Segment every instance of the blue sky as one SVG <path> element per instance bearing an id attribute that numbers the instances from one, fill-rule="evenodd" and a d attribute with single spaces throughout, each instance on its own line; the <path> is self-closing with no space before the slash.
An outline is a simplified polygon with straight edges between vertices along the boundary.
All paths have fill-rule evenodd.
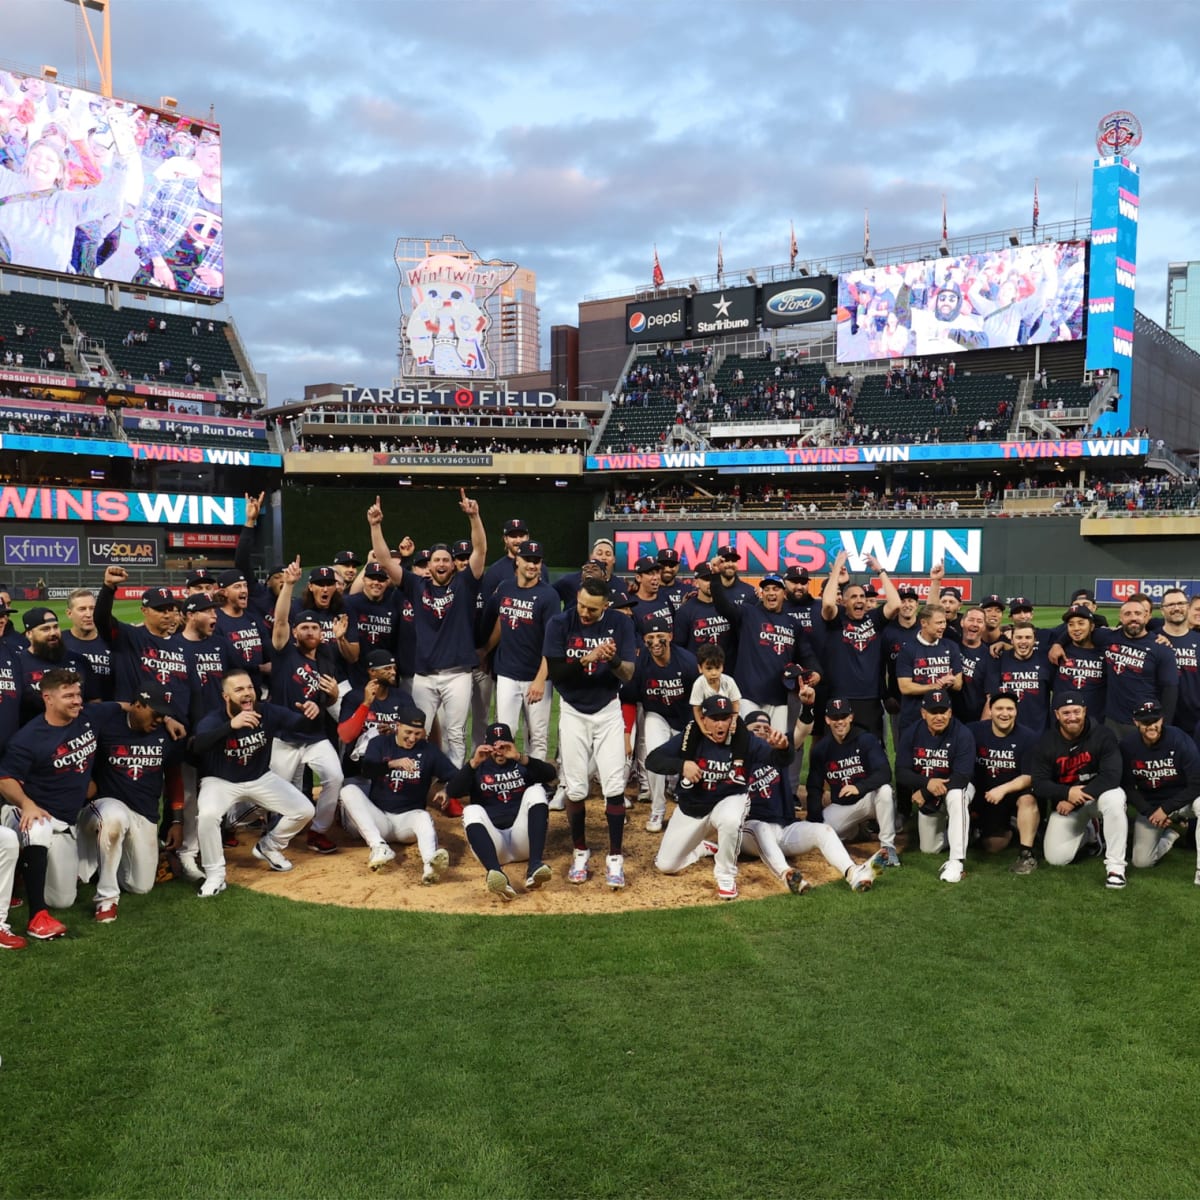
<path id="1" fill-rule="evenodd" d="M 211 104 L 224 130 L 226 284 L 229 307 L 275 402 L 299 395 L 306 382 L 389 383 L 395 373 L 398 309 L 393 248 L 397 236 L 454 233 L 486 257 L 508 258 L 538 272 L 545 358 L 550 324 L 575 322 L 581 297 L 647 284 L 655 242 L 668 279 L 713 272 L 719 232 L 727 272 L 786 260 L 789 222 L 794 222 L 802 259 L 857 251 L 866 207 L 875 248 L 937 237 L 945 192 L 951 236 L 1029 224 L 1034 176 L 1039 177 L 1042 222 L 1088 217 L 1095 123 L 1111 109 L 1130 109 L 1142 120 L 1146 139 L 1134 156 L 1142 171 L 1138 307 L 1162 322 L 1167 261 L 1200 257 L 1194 106 L 1186 97 L 1200 49 L 1200 6 L 1188 3 L 929 3 L 718 3 L 480 0 L 312 2 L 113 0 L 114 92 L 146 103 L 174 94 L 183 111 L 206 116 Z M 4 0 L 2 66 L 33 71 L 52 62 L 65 82 L 79 82 L 75 15 L 62 0 Z"/>

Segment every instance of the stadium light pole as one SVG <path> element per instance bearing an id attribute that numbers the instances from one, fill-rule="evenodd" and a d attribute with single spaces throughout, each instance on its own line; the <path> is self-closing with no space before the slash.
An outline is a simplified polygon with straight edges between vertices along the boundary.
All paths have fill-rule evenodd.
<path id="1" fill-rule="evenodd" d="M 66 2 L 79 9 L 96 64 L 100 72 L 101 79 L 100 94 L 111 99 L 113 94 L 112 81 L 110 0 L 66 0 Z M 101 13 L 102 19 L 101 48 L 97 47 L 88 16 L 88 9 Z"/>

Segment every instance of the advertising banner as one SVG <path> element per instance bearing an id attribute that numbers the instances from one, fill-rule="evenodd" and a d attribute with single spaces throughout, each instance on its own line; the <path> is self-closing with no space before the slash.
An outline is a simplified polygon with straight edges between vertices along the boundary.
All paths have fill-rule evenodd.
<path id="1" fill-rule="evenodd" d="M 159 561 L 158 544 L 156 540 L 150 539 L 127 540 L 88 537 L 88 565 L 97 566 L 117 565 L 126 567 L 133 566 L 157 566 Z"/>
<path id="2" fill-rule="evenodd" d="M 0 70 L 0 97 L 5 105 L 6 148 L 11 166 L 0 174 L 0 198 L 14 201 L 0 206 L 0 239 L 5 261 L 29 270 L 119 282 L 196 299 L 219 300 L 223 295 L 223 249 L 220 129 L 210 121 L 159 111 L 35 76 Z M 132 216 L 122 221 L 125 206 L 132 208 Z"/>
<path id="3" fill-rule="evenodd" d="M 756 325 L 756 289 L 751 286 L 696 294 L 691 301 L 691 315 L 693 336 L 701 337 L 722 335 L 728 333 L 752 330 Z"/>
<path id="4" fill-rule="evenodd" d="M 400 407 L 441 407 L 459 409 L 481 408 L 492 409 L 528 409 L 543 410 L 555 408 L 559 402 L 554 392 L 545 391 L 474 390 L 465 388 L 433 389 L 393 387 L 389 388 L 375 388 L 344 385 L 342 389 L 342 400 L 349 404 L 394 405 Z"/>
<path id="5" fill-rule="evenodd" d="M 198 436 L 213 438 L 226 438 L 239 441 L 266 441 L 266 427 L 264 422 L 229 418 L 189 416 L 169 413 L 144 414 L 126 409 L 121 412 L 123 429 L 128 433 L 148 432 Z"/>
<path id="6" fill-rule="evenodd" d="M 425 454 L 376 452 L 373 456 L 374 466 L 403 467 L 483 468 L 493 466 L 493 456 L 489 454 Z"/>
<path id="7" fill-rule="evenodd" d="M 837 290 L 837 280 L 832 276 L 803 277 L 780 283 L 764 284 L 761 288 L 762 311 L 761 322 L 764 328 L 777 328 L 834 319 Z"/>
<path id="8" fill-rule="evenodd" d="M 0 437 L 0 449 L 7 451 L 28 451 L 47 454 L 64 454 L 110 458 L 124 458 L 217 465 L 257 466 L 281 469 L 283 457 L 273 452 L 229 448 L 188 446 L 169 443 L 131 443 L 80 438 L 2 433 Z"/>
<path id="9" fill-rule="evenodd" d="M 3 552 L 5 565 L 38 566 L 80 566 L 80 546 L 78 537 L 11 535 L 5 535 L 3 539 Z"/>
<path id="10" fill-rule="evenodd" d="M 1131 596 L 1137 593 L 1143 593 L 1151 598 L 1157 603 L 1166 591 L 1178 588 L 1184 591 L 1190 596 L 1200 594 L 1200 580 L 1194 579 L 1141 578 L 1130 577 L 1126 578 L 1095 578 L 1095 597 L 1098 604 L 1121 604 Z"/>
<path id="11" fill-rule="evenodd" d="M 239 534 L 210 532 L 204 533 L 184 533 L 170 532 L 168 536 L 168 546 L 172 548 L 195 549 L 236 549 L 239 542 Z"/>
<path id="12" fill-rule="evenodd" d="M 965 351 L 1082 340 L 1083 334 L 1086 243 L 1079 241 L 1013 247 L 980 253 L 859 269 L 838 276 L 837 362 L 861 362 L 931 354 L 960 354 Z"/>
<path id="13" fill-rule="evenodd" d="M 626 344 L 636 344 L 675 340 L 687 337 L 687 300 L 683 295 L 669 298 L 635 302 L 626 305 Z"/>
<path id="14" fill-rule="evenodd" d="M 214 526 L 237 527 L 245 522 L 245 499 L 236 497 L 189 494 L 130 492 L 119 490 L 68 489 L 50 486 L 5 486 L 0 489 L 0 520 L 91 521 L 118 523 L 142 523 L 155 525 Z"/>
<path id="15" fill-rule="evenodd" d="M 8 368 L 0 368 L 0 381 L 10 383 L 58 388 L 76 388 L 80 385 L 78 380 L 72 376 L 36 371 Z"/>

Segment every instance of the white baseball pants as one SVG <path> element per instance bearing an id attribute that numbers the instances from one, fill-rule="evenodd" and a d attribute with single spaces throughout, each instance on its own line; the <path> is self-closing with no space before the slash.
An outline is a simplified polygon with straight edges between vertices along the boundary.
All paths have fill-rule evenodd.
<path id="1" fill-rule="evenodd" d="M 114 797 L 98 797 L 83 809 L 77 826 L 79 875 L 85 881 L 99 867 L 99 877 L 94 899 L 96 903 L 119 900 L 121 890 L 142 895 L 150 891 L 155 881 L 159 857 L 158 830 L 154 822 L 134 812 L 122 801 Z"/>
<path id="2" fill-rule="evenodd" d="M 732 887 L 738 871 L 737 859 L 740 848 L 742 828 L 750 803 L 748 794 L 743 792 L 726 797 L 717 803 L 709 814 L 703 817 L 690 817 L 677 807 L 666 826 L 655 863 L 656 870 L 668 874 L 677 873 L 696 861 L 695 853 L 703 840 L 715 838 L 718 848 L 714 858 L 714 875 L 719 887 Z"/>
<path id="3" fill-rule="evenodd" d="M 45 846 L 48 852 L 45 898 L 48 907 L 58 909 L 71 907 L 76 902 L 79 867 L 75 828 L 59 819 L 37 820 L 26 833 L 19 833 L 21 812 L 16 806 L 5 806 L 2 811 L 3 825 L 17 833 L 20 843 L 25 846 Z"/>
<path id="4" fill-rule="evenodd" d="M 624 724 L 619 700 L 615 697 L 603 708 L 595 714 L 582 713 L 560 698 L 559 750 L 568 798 L 573 801 L 585 801 L 589 791 L 590 764 L 594 763 L 604 797 L 615 797 L 623 795 L 625 783 Z"/>
<path id="5" fill-rule="evenodd" d="M 646 712 L 644 734 L 645 752 L 647 756 L 677 733 L 661 715 L 651 712 Z M 647 770 L 646 775 L 652 815 L 664 817 L 666 813 L 666 788 L 668 777 Z"/>
<path id="6" fill-rule="evenodd" d="M 1128 817 L 1125 792 L 1120 788 L 1112 788 L 1066 815 L 1051 810 L 1044 836 L 1044 858 L 1048 865 L 1066 865 L 1072 862 L 1083 843 L 1089 821 L 1098 817 L 1101 821 L 1106 848 L 1105 855 L 1105 870 L 1123 872 L 1126 864 L 1126 848 L 1128 836 Z"/>
<path id="7" fill-rule="evenodd" d="M 413 700 L 426 717 L 426 730 L 432 730 L 434 721 L 440 716 L 441 747 L 456 766 L 461 766 L 466 756 L 466 726 L 471 714 L 472 694 L 472 671 L 459 670 L 414 676 L 412 686 Z"/>
<path id="8" fill-rule="evenodd" d="M 936 811 L 928 814 L 922 809 L 918 811 L 919 848 L 922 853 L 940 853 L 948 850 L 948 858 L 964 861 L 966 856 L 969 821 L 969 804 L 974 795 L 974 784 L 968 784 L 963 788 L 949 790 L 943 798 L 942 803 Z"/>
<path id="9" fill-rule="evenodd" d="M 5 825 L 0 825 L 0 926 L 5 926 L 12 893 L 17 859 L 19 855 L 21 846 L 17 833 Z"/>
<path id="10" fill-rule="evenodd" d="M 1176 837 L 1168 836 L 1171 831 L 1153 826 L 1147 818 L 1139 813 L 1135 817 L 1132 842 L 1131 862 L 1134 867 L 1140 869 L 1151 867 L 1161 860 L 1174 844 Z M 1200 815 L 1200 799 L 1169 813 L 1180 820 L 1188 820 Z M 1197 855 L 1197 869 L 1200 870 L 1200 846 Z"/>
<path id="11" fill-rule="evenodd" d="M 472 745 L 478 745 L 484 742 L 484 733 L 489 722 L 489 716 L 496 682 L 488 672 L 482 668 L 475 668 L 471 673 L 472 686 L 471 713 Z"/>
<path id="12" fill-rule="evenodd" d="M 879 839 L 881 846 L 895 848 L 895 807 L 892 786 L 885 784 L 875 790 L 861 795 L 853 804 L 832 803 L 823 807 L 822 814 L 823 823 L 831 827 L 840 839 L 854 836 L 864 821 L 874 819 L 880 827 Z"/>
<path id="13" fill-rule="evenodd" d="M 544 787 L 539 784 L 532 784 L 525 790 L 514 824 L 508 829 L 498 829 L 492 822 L 483 806 L 472 804 L 465 807 L 462 820 L 464 828 L 474 825 L 482 826 L 487 832 L 495 848 L 501 865 L 516 862 L 528 861 L 530 853 L 528 825 L 530 811 L 536 804 L 547 805 L 548 801 Z"/>
<path id="14" fill-rule="evenodd" d="M 522 715 L 524 714 L 526 751 L 532 757 L 547 760 L 552 699 L 552 686 L 546 683 L 542 701 L 530 702 L 527 695 L 531 681 L 524 681 L 498 676 L 495 682 L 496 720 L 507 724 L 516 734 Z"/>
<path id="15" fill-rule="evenodd" d="M 284 850 L 293 837 L 312 819 L 315 810 L 311 802 L 293 785 L 271 770 L 256 779 L 244 782 L 230 782 L 214 776 L 207 776 L 201 781 L 198 800 L 198 833 L 202 867 L 206 875 L 224 875 L 225 865 L 220 819 L 239 801 L 246 800 L 270 812 L 281 814 L 276 827 L 260 839 L 269 847 L 280 851 Z"/>
<path id="16" fill-rule="evenodd" d="M 743 848 L 758 855 L 779 880 L 784 881 L 789 867 L 788 858 L 816 849 L 820 851 L 826 861 L 843 875 L 854 865 L 838 833 L 828 824 L 805 821 L 797 821 L 788 825 L 752 820 L 744 823 Z"/>
<path id="17" fill-rule="evenodd" d="M 341 762 L 332 744 L 325 739 L 311 744 L 292 744 L 277 738 L 273 742 L 270 766 L 271 770 L 299 790 L 304 767 L 309 767 L 320 781 L 321 787 L 312 822 L 313 832 L 327 833 L 333 823 L 344 778 Z"/>
<path id="18" fill-rule="evenodd" d="M 427 865 L 438 849 L 435 827 L 428 810 L 420 809 L 397 813 L 384 812 L 372 803 L 362 788 L 354 784 L 349 784 L 342 788 L 342 803 L 347 819 L 369 847 L 373 849 L 388 842 L 416 843 L 423 862 Z"/>

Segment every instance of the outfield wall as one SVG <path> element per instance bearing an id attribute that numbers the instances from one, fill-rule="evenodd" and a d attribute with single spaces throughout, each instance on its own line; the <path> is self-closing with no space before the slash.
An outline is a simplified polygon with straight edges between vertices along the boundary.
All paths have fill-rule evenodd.
<path id="1" fill-rule="evenodd" d="M 629 572 L 638 556 L 668 547 L 676 549 L 687 566 L 714 555 L 717 547 L 732 542 L 741 550 L 745 574 L 755 576 L 795 564 L 806 567 L 812 575 L 825 575 L 837 551 L 844 547 L 858 554 L 874 553 L 894 575 L 905 579 L 926 577 L 935 560 L 943 559 L 949 576 L 971 578 L 974 598 L 993 592 L 1006 596 L 1023 595 L 1044 606 L 1064 603 L 1077 586 L 1093 587 L 1096 579 L 1137 580 L 1186 578 L 1200 574 L 1193 536 L 1153 536 L 1156 519 L 1148 518 L 1136 522 L 1137 533 L 1084 537 L 1079 517 L 959 519 L 853 520 L 818 514 L 787 525 L 750 520 L 717 522 L 698 517 L 669 523 L 598 521 L 591 524 L 592 537 L 607 536 L 616 542 L 619 570 Z M 1109 522 L 1092 520 L 1087 526 L 1098 535 Z M 865 575 L 866 567 L 859 557 L 855 566 Z"/>

